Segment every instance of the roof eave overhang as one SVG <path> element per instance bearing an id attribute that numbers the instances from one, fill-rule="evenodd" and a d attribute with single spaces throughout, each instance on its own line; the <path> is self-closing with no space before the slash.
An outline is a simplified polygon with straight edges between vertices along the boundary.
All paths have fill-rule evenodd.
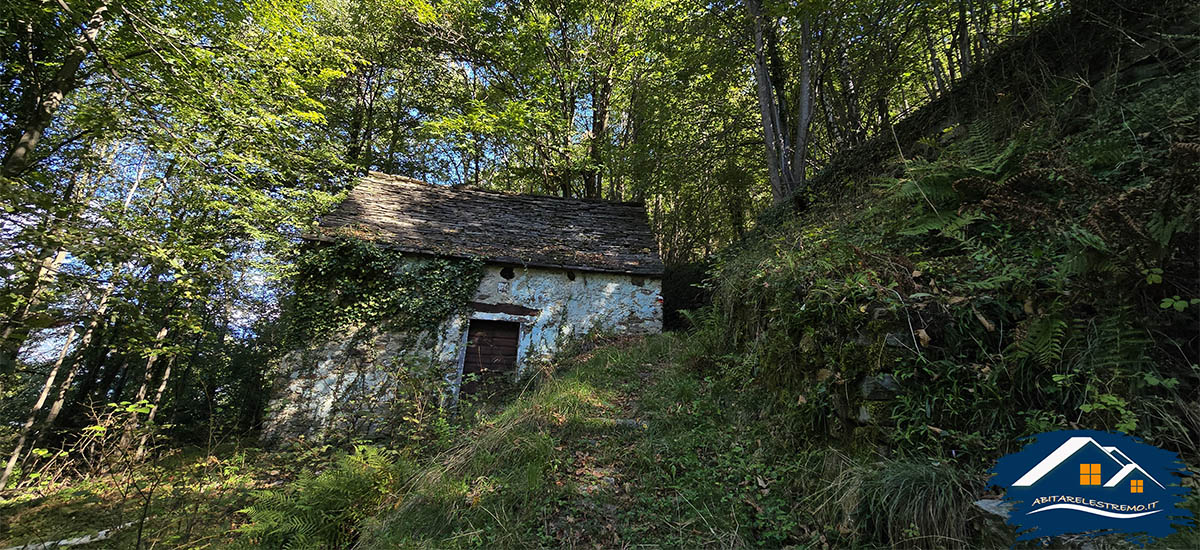
<path id="1" fill-rule="evenodd" d="M 530 267 L 571 270 L 587 272 L 632 275 L 656 278 L 662 278 L 665 269 L 661 266 L 639 268 L 616 268 L 565 263 L 531 261 L 513 257 L 483 257 L 447 252 L 438 252 L 407 247 L 381 240 L 371 241 L 384 248 L 418 256 L 466 259 L 478 258 L 487 263 L 501 265 L 517 267 Z M 305 240 L 316 242 L 334 242 L 336 238 L 316 233 L 307 233 L 300 236 Z"/>

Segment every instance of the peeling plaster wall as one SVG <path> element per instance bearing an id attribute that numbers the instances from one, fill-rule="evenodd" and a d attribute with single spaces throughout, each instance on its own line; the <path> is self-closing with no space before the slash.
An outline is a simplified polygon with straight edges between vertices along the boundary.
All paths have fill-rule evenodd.
<path id="1" fill-rule="evenodd" d="M 319 438 L 335 434 L 340 437 L 387 437 L 396 419 L 392 418 L 397 400 L 432 398 L 412 381 L 419 376 L 429 382 L 443 403 L 456 401 L 470 319 L 515 321 L 521 324 L 515 377 L 520 377 L 530 364 L 550 357 L 573 338 L 595 331 L 629 334 L 657 333 L 662 331 L 661 279 L 606 273 L 488 265 L 469 310 L 418 336 L 387 332 L 363 326 L 331 341 L 290 353 L 281 360 L 262 436 L 268 444 L 302 435 Z M 502 277 L 510 269 L 512 279 Z"/>
<path id="2" fill-rule="evenodd" d="M 552 354 L 568 339 L 595 329 L 623 333 L 656 333 L 662 331 L 661 280 L 643 277 L 604 273 L 575 272 L 537 268 L 513 268 L 514 277 L 509 280 L 504 279 L 499 266 L 488 266 L 474 301 L 486 304 L 510 304 L 540 311 L 537 315 L 524 316 L 496 313 L 472 313 L 471 318 L 510 320 L 522 322 L 522 332 L 519 347 L 518 370 L 522 370 L 529 361 Z"/>

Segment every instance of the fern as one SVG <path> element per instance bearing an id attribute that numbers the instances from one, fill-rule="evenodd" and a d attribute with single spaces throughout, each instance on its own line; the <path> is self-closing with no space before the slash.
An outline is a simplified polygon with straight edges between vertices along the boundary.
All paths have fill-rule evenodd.
<path id="1" fill-rule="evenodd" d="M 1074 157 L 1080 162 L 1094 170 L 1114 170 L 1124 163 L 1129 162 L 1134 154 L 1130 146 L 1128 138 L 1117 136 L 1107 136 L 1091 140 L 1077 146 Z M 1104 176 L 1109 172 L 1099 172 L 1099 175 Z"/>
<path id="2" fill-rule="evenodd" d="M 920 235 L 932 231 L 937 231 L 941 234 L 950 238 L 961 241 L 966 239 L 965 230 L 971 223 L 986 218 L 983 214 L 977 211 L 963 213 L 951 212 L 945 212 L 933 213 L 920 217 L 907 227 L 898 233 L 907 236 Z"/>
<path id="3" fill-rule="evenodd" d="M 953 215 L 944 226 L 940 227 L 940 232 L 946 236 L 961 241 L 966 239 L 965 230 L 968 226 L 977 221 L 984 219 L 986 218 L 980 211 L 970 211 Z"/>
<path id="4" fill-rule="evenodd" d="M 1015 343 L 1012 355 L 1013 359 L 1030 359 L 1040 366 L 1047 367 L 1058 363 L 1063 357 L 1064 342 L 1067 335 L 1068 322 L 1056 315 L 1046 315 L 1032 320 L 1028 325 L 1026 334 L 1022 339 Z"/>
<path id="5" fill-rule="evenodd" d="M 967 138 L 955 145 L 954 152 L 934 161 L 915 159 L 905 163 L 906 178 L 884 180 L 885 201 L 895 207 L 914 206 L 939 218 L 946 211 L 956 210 L 966 201 L 978 201 L 979 189 L 985 189 L 1015 172 L 1026 147 L 1021 140 L 1008 140 L 1005 146 L 999 149 L 986 122 L 972 126 Z M 941 224 L 931 218 L 917 222 L 932 224 L 922 230 L 918 225 L 906 229 L 903 234 L 918 234 L 931 230 L 944 228 L 949 219 Z M 966 181 L 974 182 L 965 189 L 957 189 L 955 183 Z"/>
<path id="6" fill-rule="evenodd" d="M 1147 358 L 1145 348 L 1153 343 L 1143 331 L 1129 323 L 1126 318 L 1127 309 L 1119 313 L 1107 316 L 1098 321 L 1090 320 L 1077 322 L 1073 330 L 1083 335 L 1079 340 L 1079 347 L 1070 353 L 1073 362 L 1078 368 L 1095 369 L 1117 369 L 1128 370 L 1152 364 Z"/>
<path id="7" fill-rule="evenodd" d="M 1174 235 L 1184 229 L 1187 225 L 1188 221 L 1186 216 L 1180 215 L 1168 218 L 1160 212 L 1154 212 L 1146 223 L 1146 230 L 1148 235 L 1161 247 L 1167 247 Z"/>
<path id="8" fill-rule="evenodd" d="M 378 504 L 399 475 L 403 465 L 393 453 L 373 447 L 358 446 L 353 454 L 341 457 L 325 472 L 318 474 L 305 474 L 287 487 L 259 492 L 253 505 L 241 511 L 249 517 L 250 522 L 239 528 L 249 545 L 257 548 L 311 549 L 342 548 L 352 545 L 359 530 L 360 523 L 373 514 Z"/>
<path id="9" fill-rule="evenodd" d="M 915 220 L 904 229 L 900 230 L 898 234 L 909 236 L 921 235 L 931 231 L 941 230 L 943 227 L 947 226 L 956 215 L 954 214 L 948 214 L 930 213 Z"/>

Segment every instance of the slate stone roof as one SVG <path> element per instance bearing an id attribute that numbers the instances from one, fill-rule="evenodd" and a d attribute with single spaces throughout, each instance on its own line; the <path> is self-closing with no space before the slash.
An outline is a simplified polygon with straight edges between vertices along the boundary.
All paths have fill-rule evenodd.
<path id="1" fill-rule="evenodd" d="M 658 276 L 664 271 L 642 203 L 625 203 L 503 193 L 429 184 L 414 179 L 372 172 L 361 178 L 343 202 L 320 220 L 318 231 L 305 237 L 314 240 L 331 240 L 340 234 L 370 239 L 405 252 L 452 257 L 478 257 L 493 263 Z"/>

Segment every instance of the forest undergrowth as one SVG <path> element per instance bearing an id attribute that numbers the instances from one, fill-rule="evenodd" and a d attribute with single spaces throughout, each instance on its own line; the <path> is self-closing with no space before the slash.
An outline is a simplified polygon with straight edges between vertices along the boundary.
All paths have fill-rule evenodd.
<path id="1" fill-rule="evenodd" d="M 13 545 L 129 524 L 93 547 L 296 548 L 621 547 L 652 541 L 657 547 L 942 548 L 1010 546 L 1013 532 L 974 502 L 991 497 L 986 472 L 999 456 L 1017 450 L 1021 437 L 1048 430 L 1080 428 L 1123 431 L 1178 454 L 1199 474 L 1200 376 L 1195 328 L 1200 325 L 1197 212 L 1200 162 L 1200 72 L 1194 70 L 1098 88 L 1065 81 L 1047 92 L 1044 114 L 1018 124 L 997 115 L 945 129 L 945 137 L 925 140 L 846 200 L 796 216 L 782 211 L 718 259 L 709 279 L 713 305 L 689 313 L 689 332 L 581 346 L 491 402 L 464 407 L 419 446 L 358 444 L 350 451 L 300 443 L 290 451 L 262 451 L 234 444 L 160 455 L 131 469 L 111 465 L 80 483 L 47 483 L 44 494 L 0 503 L 5 519 L 0 544 Z M 1200 535 L 1193 527 L 1156 544 L 1163 547 L 1195 547 Z M 1098 539 L 1093 547 L 1127 547 L 1123 540 Z"/>
<path id="2" fill-rule="evenodd" d="M 1090 84 L 1061 79 L 1044 91 L 1041 113 L 1021 121 L 1005 115 L 1004 105 L 922 142 L 859 187 L 855 198 L 794 215 L 778 210 L 720 258 L 710 277 L 713 305 L 690 314 L 691 332 L 602 348 L 564 362 L 521 397 L 481 420 L 445 452 L 386 476 L 398 482 L 339 532 L 366 547 L 617 547 L 649 541 L 662 547 L 1005 547 L 1013 544 L 1011 529 L 974 502 L 991 497 L 986 472 L 1000 456 L 1018 449 L 1023 436 L 1059 429 L 1119 430 L 1179 454 L 1192 472 L 1198 472 L 1200 307 L 1197 191 L 1200 156 L 1200 82 L 1194 69 L 1143 78 L 1116 76 Z M 278 529 L 300 502 L 281 497 L 250 509 L 250 538 L 273 548 L 311 538 L 303 523 L 287 534 Z M 1192 548 L 1200 542 L 1193 527 L 1156 544 Z M 1126 547 L 1124 540 L 1101 538 L 1092 547 Z M 1057 540 L 1055 545 L 1079 546 L 1079 540 Z"/>

